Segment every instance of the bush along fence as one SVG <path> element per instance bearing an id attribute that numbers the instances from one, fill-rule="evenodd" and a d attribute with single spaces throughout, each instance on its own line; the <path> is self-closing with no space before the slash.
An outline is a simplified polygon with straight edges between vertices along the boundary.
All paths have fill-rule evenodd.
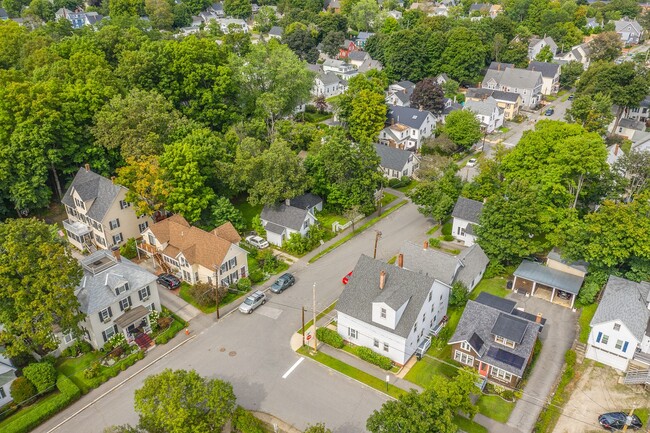
<path id="1" fill-rule="evenodd" d="M 350 352 L 365 361 L 375 365 L 385 370 L 390 370 L 393 366 L 392 360 L 385 356 L 379 354 L 368 348 L 360 346 L 350 347 Z M 331 346 L 337 349 L 343 349 L 344 345 L 344 340 L 335 330 L 322 327 L 316 330 L 318 340 Z"/>

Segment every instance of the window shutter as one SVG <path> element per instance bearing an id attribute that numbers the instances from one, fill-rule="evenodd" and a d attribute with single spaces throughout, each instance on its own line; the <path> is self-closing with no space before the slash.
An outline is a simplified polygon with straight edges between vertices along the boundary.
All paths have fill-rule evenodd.
<path id="1" fill-rule="evenodd" d="M 118 333 L 118 329 L 117 325 L 114 324 L 113 326 L 114 328 L 114 333 L 116 334 Z"/>
<path id="2" fill-rule="evenodd" d="M 602 332 L 599 332 L 597 336 L 596 342 L 600 343 L 602 335 Z"/>
<path id="3" fill-rule="evenodd" d="M 130 296 L 127 297 L 128 302 L 128 306 L 131 307 L 132 305 L 132 301 Z"/>
<path id="4" fill-rule="evenodd" d="M 150 296 L 151 294 L 150 287 L 148 286 L 146 286 L 146 290 L 147 296 Z"/>
<path id="5" fill-rule="evenodd" d="M 101 310 L 98 314 L 100 322 L 103 321 L 103 317 L 101 313 L 102 313 Z"/>
<path id="6" fill-rule="evenodd" d="M 105 331 L 102 331 L 102 335 L 104 343 L 105 342 L 107 342 L 107 338 L 106 333 Z"/>
<path id="7" fill-rule="evenodd" d="M 623 346 L 622 351 L 625 353 L 627 349 L 628 345 L 628 343 L 629 342 L 625 341 Z"/>
<path id="8" fill-rule="evenodd" d="M 110 305 L 108 308 L 108 312 L 109 318 L 113 316 L 112 311 Z"/>
<path id="9" fill-rule="evenodd" d="M 138 291 L 139 300 L 142 301 L 143 299 L 142 290 Z"/>
<path id="10" fill-rule="evenodd" d="M 121 311 L 124 311 L 124 309 L 122 301 L 121 301 L 118 303 Z"/>

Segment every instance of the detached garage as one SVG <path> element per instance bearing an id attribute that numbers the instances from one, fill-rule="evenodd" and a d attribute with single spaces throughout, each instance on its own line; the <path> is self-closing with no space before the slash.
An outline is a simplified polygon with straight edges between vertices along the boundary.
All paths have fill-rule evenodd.
<path id="1" fill-rule="evenodd" d="M 530 296 L 535 296 L 566 307 L 573 308 L 577 296 L 584 280 L 584 276 L 580 276 L 554 269 L 539 263 L 524 260 L 513 274 L 514 278 L 513 282 L 512 289 L 520 293 Z"/>

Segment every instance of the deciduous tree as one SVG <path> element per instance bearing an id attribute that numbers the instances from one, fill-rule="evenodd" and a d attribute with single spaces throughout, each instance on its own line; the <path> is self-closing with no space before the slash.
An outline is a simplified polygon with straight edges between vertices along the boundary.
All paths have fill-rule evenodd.
<path id="1" fill-rule="evenodd" d="M 604 32 L 595 36 L 589 43 L 590 53 L 590 60 L 594 62 L 597 61 L 613 61 L 621 55 L 623 44 L 620 35 L 615 32 Z"/>
<path id="2" fill-rule="evenodd" d="M 247 18 L 251 16 L 252 12 L 252 6 L 250 0 L 224 0 L 223 7 L 225 12 L 228 16 L 232 16 L 238 18 Z"/>
<path id="3" fill-rule="evenodd" d="M 387 108 L 384 95 L 373 91 L 364 89 L 355 95 L 351 102 L 351 107 L 350 116 L 347 118 L 350 134 L 355 141 L 360 142 L 371 143 L 376 141 L 380 132 L 383 128 L 386 120 L 386 114 Z"/>
<path id="4" fill-rule="evenodd" d="M 419 211 L 426 216 L 431 217 L 435 220 L 441 222 L 450 214 L 459 195 L 462 187 L 462 180 L 456 175 L 457 167 L 454 163 L 440 171 L 436 170 L 429 173 L 424 180 L 413 189 L 410 195 L 413 202 L 419 206 Z"/>
<path id="5" fill-rule="evenodd" d="M 428 77 L 416 84 L 415 88 L 411 96 L 411 103 L 413 107 L 419 108 L 430 111 L 435 114 L 440 114 L 444 110 L 445 100 L 445 94 L 440 84 L 432 77 Z"/>
<path id="6" fill-rule="evenodd" d="M 134 203 L 134 207 L 137 215 L 152 215 L 157 211 L 165 209 L 169 195 L 172 187 L 165 180 L 162 169 L 160 167 L 157 156 L 150 155 L 137 158 L 133 157 L 127 158 L 126 163 L 123 167 L 117 169 L 117 183 L 124 186 L 129 189 L 126 198 L 128 202 Z"/>
<path id="7" fill-rule="evenodd" d="M 442 55 L 442 70 L 458 81 L 465 84 L 475 83 L 478 79 L 482 70 L 485 66 L 487 55 L 486 49 L 479 37 L 468 29 L 463 27 L 457 27 L 449 32 L 447 39 L 447 45 Z"/>
<path id="8" fill-rule="evenodd" d="M 596 132 L 602 135 L 607 134 L 607 127 L 614 118 L 612 111 L 612 103 L 609 97 L 600 93 L 590 96 L 585 95 L 579 97 L 574 100 L 570 108 L 566 110 L 565 116 L 567 121 L 581 124 L 587 131 Z"/>
<path id="9" fill-rule="evenodd" d="M 584 70 L 582 63 L 575 61 L 571 61 L 561 66 L 562 67 L 560 79 L 560 84 L 562 88 L 568 89 L 572 88 L 576 81 L 582 74 Z"/>
<path id="10" fill-rule="evenodd" d="M 464 110 L 456 110 L 447 115 L 446 121 L 443 130 L 456 145 L 463 148 L 468 149 L 482 138 L 480 123 L 473 112 Z"/>

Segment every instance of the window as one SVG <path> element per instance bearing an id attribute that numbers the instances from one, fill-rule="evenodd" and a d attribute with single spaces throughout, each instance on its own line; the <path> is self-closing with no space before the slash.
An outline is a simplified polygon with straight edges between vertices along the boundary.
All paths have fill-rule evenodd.
<path id="1" fill-rule="evenodd" d="M 102 334 L 104 342 L 107 342 L 111 337 L 117 333 L 117 325 L 114 325 L 102 331 Z"/>
<path id="2" fill-rule="evenodd" d="M 496 367 L 492 366 L 491 369 L 491 375 L 496 378 L 504 381 L 509 382 L 512 380 L 512 374 L 505 371 Z"/>
<path id="3" fill-rule="evenodd" d="M 112 312 L 110 307 L 107 308 L 103 310 L 102 310 L 98 313 L 100 321 L 102 322 L 106 322 L 107 321 L 112 317 Z"/>
<path id="4" fill-rule="evenodd" d="M 423 314 L 422 319 L 422 323 L 424 323 L 426 319 L 426 314 Z"/>
<path id="5" fill-rule="evenodd" d="M 5 397 L 6 399 L 6 393 L 3 387 L 0 387 L 0 398 L 4 399 Z"/>
<path id="6" fill-rule="evenodd" d="M 417 332 L 417 323 L 415 323 L 413 328 L 413 332 Z"/>
<path id="7" fill-rule="evenodd" d="M 122 233 L 117 233 L 119 234 L 113 235 L 112 239 L 114 244 L 118 244 L 122 242 L 123 240 L 123 238 Z"/>
<path id="8" fill-rule="evenodd" d="M 68 344 L 75 340 L 75 339 L 72 333 L 71 332 L 67 334 L 66 333 L 63 337 L 63 341 L 64 339 L 65 344 Z"/>
<path id="9" fill-rule="evenodd" d="M 495 340 L 496 342 L 511 348 L 514 348 L 515 346 L 515 342 L 507 339 L 500 336 L 496 336 L 495 334 Z"/>
<path id="10" fill-rule="evenodd" d="M 387 312 L 385 308 L 381 308 L 380 315 L 381 318 L 386 318 L 387 316 Z"/>
<path id="11" fill-rule="evenodd" d="M 373 343 L 374 347 L 375 347 L 379 348 L 380 344 L 378 339 L 374 339 Z"/>
<path id="12" fill-rule="evenodd" d="M 122 312 L 123 311 L 129 308 L 132 304 L 130 296 L 127 297 L 119 301 L 119 305 Z"/>
<path id="13" fill-rule="evenodd" d="M 111 230 L 113 230 L 120 227 L 120 225 L 119 218 L 114 219 L 116 220 L 109 221 L 109 226 Z"/>
<path id="14" fill-rule="evenodd" d="M 128 282 L 123 285 L 116 288 L 115 291 L 117 296 L 121 295 L 120 294 L 125 292 L 129 290 L 129 284 Z"/>
<path id="15" fill-rule="evenodd" d="M 431 301 L 432 299 L 432 292 L 429 292 L 428 299 L 428 301 Z"/>
<path id="16" fill-rule="evenodd" d="M 348 336 L 351 338 L 358 339 L 358 331 L 354 329 L 350 328 L 348 328 Z"/>
<path id="17" fill-rule="evenodd" d="M 461 342 L 460 346 L 462 350 L 469 351 L 471 350 L 471 346 L 468 342 L 464 341 L 462 342 Z"/>
<path id="18" fill-rule="evenodd" d="M 454 354 L 454 360 L 455 360 L 461 363 L 469 366 L 473 366 L 474 364 L 474 357 L 463 352 L 456 350 Z"/>
<path id="19" fill-rule="evenodd" d="M 139 297 L 139 298 L 141 301 L 149 298 L 151 294 L 149 286 L 146 286 L 138 291 Z"/>
<path id="20" fill-rule="evenodd" d="M 125 201 L 126 200 L 121 200 L 120 203 L 120 208 L 123 209 L 130 207 L 131 204 Z"/>
<path id="21" fill-rule="evenodd" d="M 95 240 L 100 244 L 106 246 L 106 244 L 104 238 L 97 235 L 95 235 Z"/>
<path id="22" fill-rule="evenodd" d="M 435 304 L 432 304 L 431 307 L 431 312 L 433 312 L 435 308 Z"/>
<path id="23" fill-rule="evenodd" d="M 155 305 L 156 304 L 152 303 L 150 304 L 146 307 L 150 312 L 154 310 L 155 310 Z"/>
<path id="24" fill-rule="evenodd" d="M 386 352 L 390 351 L 389 350 L 389 345 L 388 343 L 384 343 L 383 346 L 383 350 Z"/>
<path id="25" fill-rule="evenodd" d="M 148 238 L 148 242 L 150 245 L 154 245 L 156 244 L 155 240 L 155 236 L 154 238 L 153 234 L 149 233 Z"/>
<path id="26" fill-rule="evenodd" d="M 623 341 L 621 340 L 617 340 L 615 346 L 615 347 L 617 350 L 621 350 L 623 346 Z"/>
<path id="27" fill-rule="evenodd" d="M 619 331 L 621 326 L 619 326 L 621 325 L 617 323 L 613 325 L 615 326 L 613 327 L 614 331 Z"/>
<path id="28" fill-rule="evenodd" d="M 606 345 L 608 344 L 608 340 L 609 336 L 607 335 L 603 335 L 601 341 L 602 344 Z"/>
<path id="29" fill-rule="evenodd" d="M 148 226 L 148 222 L 146 220 L 144 223 L 140 223 L 138 226 L 139 233 L 141 233 L 146 230 Z"/>

